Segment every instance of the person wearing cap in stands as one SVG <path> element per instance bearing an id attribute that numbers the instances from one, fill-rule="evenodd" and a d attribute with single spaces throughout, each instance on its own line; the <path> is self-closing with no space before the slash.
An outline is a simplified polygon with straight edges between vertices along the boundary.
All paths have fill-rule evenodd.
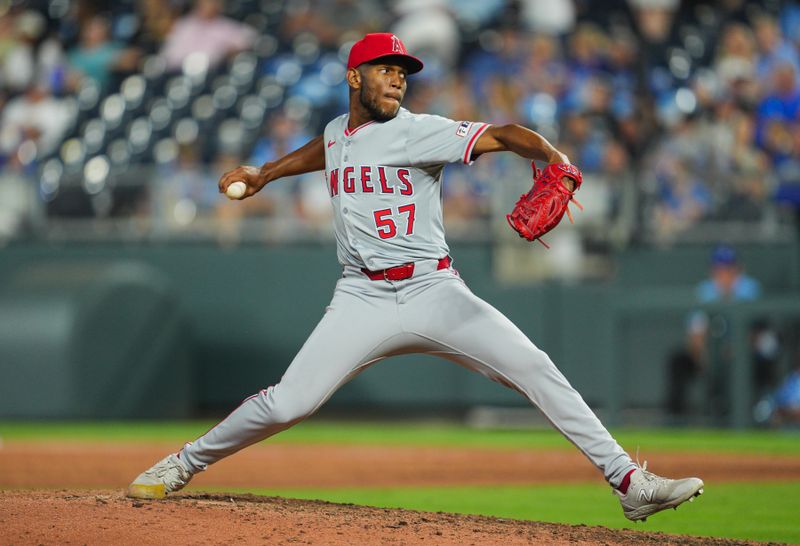
<path id="1" fill-rule="evenodd" d="M 725 362 L 709 362 L 708 350 L 710 338 L 721 343 L 718 353 L 723 361 L 730 360 L 729 340 L 725 339 L 728 327 L 710 328 L 711 318 L 705 311 L 695 310 L 688 318 L 685 344 L 670 356 L 668 368 L 668 387 L 667 410 L 672 417 L 684 416 L 688 410 L 688 390 L 694 379 L 706 374 L 710 378 L 708 395 L 712 406 L 717 413 L 724 413 L 724 387 L 727 377 Z M 742 302 L 758 300 L 763 290 L 759 281 L 746 274 L 734 248 L 726 244 L 720 244 L 713 249 L 710 259 L 709 277 L 697 284 L 695 291 L 697 302 L 702 305 L 720 302 Z M 762 320 L 752 326 L 754 337 L 754 357 L 758 360 L 755 377 L 758 384 L 771 382 L 771 371 L 777 350 L 777 338 L 771 328 Z"/>

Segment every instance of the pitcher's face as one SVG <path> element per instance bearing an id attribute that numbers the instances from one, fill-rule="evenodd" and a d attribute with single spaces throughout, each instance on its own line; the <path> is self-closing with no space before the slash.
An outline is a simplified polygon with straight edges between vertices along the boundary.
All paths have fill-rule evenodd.
<path id="1" fill-rule="evenodd" d="M 378 121 L 387 121 L 392 119 L 397 115 L 407 88 L 407 70 L 403 66 L 389 63 L 371 64 L 365 63 L 358 68 L 361 84 L 358 95 L 358 99 L 363 107 L 370 115 L 374 119 Z"/>

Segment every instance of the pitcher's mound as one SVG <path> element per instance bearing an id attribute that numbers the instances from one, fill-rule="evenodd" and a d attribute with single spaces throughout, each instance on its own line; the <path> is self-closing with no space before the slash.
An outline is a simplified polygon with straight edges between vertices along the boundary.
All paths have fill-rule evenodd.
<path id="1" fill-rule="evenodd" d="M 246 495 L 204 494 L 193 493 L 179 494 L 162 501 L 140 501 L 126 498 L 121 491 L 101 490 L 70 490 L 0 491 L 0 541 L 5 544 L 134 544 L 139 545 L 224 544 L 267 544 L 364 545 L 370 544 L 479 546 L 497 544 L 504 546 L 537 544 L 658 545 L 670 544 L 693 545 L 710 545 L 756 544 L 722 539 L 677 536 L 628 530 L 614 530 L 602 527 L 576 526 L 444 513 L 433 513 Z"/>

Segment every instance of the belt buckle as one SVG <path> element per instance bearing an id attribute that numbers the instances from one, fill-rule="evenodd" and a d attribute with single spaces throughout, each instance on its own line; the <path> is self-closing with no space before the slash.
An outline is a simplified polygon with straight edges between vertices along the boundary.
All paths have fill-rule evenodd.
<path id="1" fill-rule="evenodd" d="M 386 282 L 404 280 L 413 276 L 415 266 L 413 262 L 385 269 L 383 272 L 383 278 Z"/>

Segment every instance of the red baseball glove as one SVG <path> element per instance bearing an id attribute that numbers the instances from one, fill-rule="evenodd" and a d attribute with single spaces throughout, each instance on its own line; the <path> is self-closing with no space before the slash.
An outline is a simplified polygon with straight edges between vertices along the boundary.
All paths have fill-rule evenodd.
<path id="1" fill-rule="evenodd" d="M 546 248 L 550 247 L 539 238 L 554 228 L 561 220 L 565 212 L 574 224 L 568 205 L 572 200 L 582 211 L 583 207 L 574 198 L 574 191 L 578 190 L 582 182 L 582 172 L 573 165 L 565 163 L 550 164 L 540 172 L 532 161 L 533 174 L 533 187 L 529 192 L 521 196 L 511 213 L 506 216 L 509 225 L 522 237 L 530 241 L 539 240 Z M 569 177 L 575 181 L 574 190 L 570 191 L 562 182 L 562 177 Z"/>

